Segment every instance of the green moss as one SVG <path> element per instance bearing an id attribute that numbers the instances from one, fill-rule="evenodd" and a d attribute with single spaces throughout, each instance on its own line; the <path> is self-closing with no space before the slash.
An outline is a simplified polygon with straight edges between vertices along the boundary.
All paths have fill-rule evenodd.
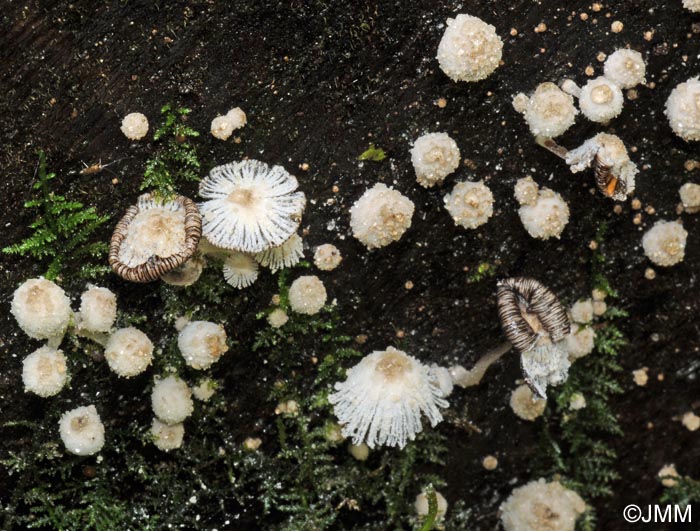
<path id="1" fill-rule="evenodd" d="M 358 160 L 363 161 L 371 161 L 380 162 L 382 161 L 387 157 L 383 149 L 375 147 L 375 144 L 370 144 L 369 148 L 362 153 L 358 158 Z"/>

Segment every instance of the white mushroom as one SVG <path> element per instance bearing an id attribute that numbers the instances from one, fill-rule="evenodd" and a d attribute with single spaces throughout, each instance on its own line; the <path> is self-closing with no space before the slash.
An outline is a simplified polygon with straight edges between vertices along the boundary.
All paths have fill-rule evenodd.
<path id="1" fill-rule="evenodd" d="M 26 280 L 14 293 L 10 310 L 20 327 L 29 337 L 37 339 L 47 339 L 59 342 L 69 325 L 73 315 L 70 306 L 70 302 L 63 289 L 51 281 L 43 278 Z"/>
<path id="2" fill-rule="evenodd" d="M 191 391 L 184 381 L 175 376 L 169 376 L 162 379 L 156 379 L 151 395 L 152 409 L 156 416 L 163 422 L 169 425 L 177 424 L 182 422 L 193 413 L 193 404 Z"/>
<path id="3" fill-rule="evenodd" d="M 192 321 L 185 326 L 179 333 L 178 338 L 178 347 L 187 365 L 198 370 L 206 369 L 219 360 L 221 356 L 227 352 L 229 348 L 226 341 L 227 337 L 224 327 L 218 324 L 206 321 Z"/>
<path id="4" fill-rule="evenodd" d="M 151 341 L 144 333 L 133 327 L 119 329 L 111 334 L 105 348 L 105 358 L 111 370 L 120 376 L 128 378 L 139 374 L 146 370 L 152 361 L 154 347 Z"/>
<path id="5" fill-rule="evenodd" d="M 430 133 L 419 137 L 415 142 L 411 151 L 411 159 L 416 175 L 416 179 L 419 184 L 426 188 L 442 183 L 446 176 L 455 171 L 459 166 L 461 155 L 456 143 L 447 133 Z"/>
<path id="6" fill-rule="evenodd" d="M 146 116 L 141 113 L 136 112 L 128 114 L 122 119 L 121 129 L 122 133 L 130 140 L 139 140 L 146 136 L 149 126 L 149 124 Z"/>
<path id="7" fill-rule="evenodd" d="M 456 224 L 468 229 L 474 229 L 486 223 L 493 214 L 493 205 L 494 199 L 491 190 L 481 181 L 477 182 L 458 182 L 454 187 L 451 193 L 446 195 L 444 199 L 445 206 L 452 217 Z"/>
<path id="8" fill-rule="evenodd" d="M 309 315 L 313 315 L 319 312 L 325 304 L 327 299 L 327 295 L 325 287 L 322 281 L 316 276 L 301 276 L 292 283 L 289 289 L 289 302 L 292 310 L 298 313 Z"/>
<path id="9" fill-rule="evenodd" d="M 700 81 L 699 77 L 695 77 L 677 85 L 671 93 L 666 103 L 666 115 L 672 129 L 678 136 L 687 141 L 696 141 L 700 140 Z"/>
<path id="10" fill-rule="evenodd" d="M 642 56 L 639 52 L 628 49 L 619 49 L 607 57 L 604 66 L 604 76 L 614 83 L 622 89 L 629 89 L 645 82 L 646 66 Z"/>
<path id="11" fill-rule="evenodd" d="M 652 262 L 659 266 L 668 267 L 672 266 L 680 262 L 684 259 L 686 244 L 688 233 L 683 227 L 682 223 L 659 220 L 644 235 L 642 241 L 643 248 L 646 255 Z"/>
<path id="12" fill-rule="evenodd" d="M 184 425 L 180 423 L 169 425 L 160 421 L 158 418 L 153 418 L 150 434 L 154 443 L 158 449 L 167 452 L 181 447 L 184 436 Z"/>
<path id="13" fill-rule="evenodd" d="M 569 220 L 569 210 L 568 205 L 564 200 L 561 195 L 548 188 L 544 187 L 538 193 L 536 202 L 533 204 L 525 204 L 521 206 L 518 212 L 524 227 L 529 234 L 534 238 L 546 240 L 552 237 L 559 239 Z"/>
<path id="14" fill-rule="evenodd" d="M 248 287 L 254 283 L 258 277 L 258 264 L 250 255 L 239 252 L 231 252 L 224 261 L 223 270 L 223 276 L 227 283 L 236 288 L 240 289 Z"/>
<path id="15" fill-rule="evenodd" d="M 369 249 L 382 247 L 399 240 L 411 225 L 414 208 L 413 202 L 399 192 L 381 183 L 377 183 L 359 198 L 350 209 L 351 216 L 350 225 L 354 236 Z"/>
<path id="16" fill-rule="evenodd" d="M 42 397 L 48 397 L 56 395 L 62 390 L 68 380 L 67 361 L 62 351 L 51 348 L 48 346 L 43 346 L 35 351 L 24 359 L 23 364 L 22 378 L 26 392 L 31 392 Z"/>
<path id="17" fill-rule="evenodd" d="M 257 253 L 254 257 L 257 262 L 264 267 L 268 267 L 273 272 L 286 268 L 292 267 L 298 263 L 303 257 L 303 242 L 301 237 L 295 233 L 285 242 L 281 245 L 266 250 L 260 253 Z"/>
<path id="18" fill-rule="evenodd" d="M 546 82 L 537 86 L 535 92 L 529 97 L 523 94 L 516 95 L 513 102 L 516 111 L 522 113 L 533 135 L 553 138 L 562 134 L 574 124 L 578 111 L 575 106 L 572 96 L 561 90 L 555 83 Z"/>
<path id="19" fill-rule="evenodd" d="M 100 451 L 103 446 L 105 441 L 104 437 L 105 429 L 94 405 L 89 406 L 76 408 L 63 414 L 59 422 L 59 428 L 60 436 L 65 446 L 67 451 L 76 455 L 92 455 Z"/>
<path id="20" fill-rule="evenodd" d="M 501 520 L 505 531 L 574 531 L 578 517 L 585 511 L 586 505 L 582 498 L 575 492 L 564 487 L 557 481 L 547 483 L 543 478 L 514 489 L 508 498 L 500 507 Z"/>

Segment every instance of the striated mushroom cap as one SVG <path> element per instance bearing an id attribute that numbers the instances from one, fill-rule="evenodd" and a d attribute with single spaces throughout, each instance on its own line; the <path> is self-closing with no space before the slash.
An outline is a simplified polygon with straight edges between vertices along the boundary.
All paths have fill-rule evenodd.
<path id="1" fill-rule="evenodd" d="M 139 197 L 136 205 L 129 208 L 116 227 L 111 240 L 109 252 L 109 263 L 113 270 L 124 279 L 134 282 L 148 282 L 153 281 L 183 264 L 195 253 L 202 233 L 202 220 L 196 205 L 193 201 L 183 196 L 178 196 L 171 200 L 160 201 L 149 193 Z"/>

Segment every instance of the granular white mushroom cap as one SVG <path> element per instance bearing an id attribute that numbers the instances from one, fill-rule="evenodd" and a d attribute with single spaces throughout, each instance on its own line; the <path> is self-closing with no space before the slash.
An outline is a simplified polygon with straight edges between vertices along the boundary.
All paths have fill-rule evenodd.
<path id="1" fill-rule="evenodd" d="M 228 139 L 233 132 L 234 128 L 234 124 L 227 116 L 223 115 L 219 115 L 214 118 L 211 123 L 210 127 L 210 131 L 213 136 L 218 139 L 224 141 Z"/>
<path id="2" fill-rule="evenodd" d="M 68 452 L 77 455 L 92 455 L 100 451 L 103 446 L 105 441 L 104 437 L 105 429 L 94 405 L 80 407 L 64 413 L 59 422 L 59 430 L 60 436 Z"/>
<path id="3" fill-rule="evenodd" d="M 684 183 L 679 190 L 679 195 L 685 211 L 690 214 L 694 214 L 700 211 L 700 185 L 693 183 Z"/>
<path id="4" fill-rule="evenodd" d="M 444 198 L 445 207 L 452 217 L 456 224 L 468 229 L 474 229 L 486 223 L 493 214 L 493 207 L 494 199 L 491 190 L 481 181 L 477 182 L 458 182 L 454 187 L 451 193 L 447 194 Z"/>
<path id="5" fill-rule="evenodd" d="M 227 255 L 223 265 L 223 276 L 227 283 L 236 288 L 241 289 L 248 287 L 254 283 L 257 279 L 259 274 L 258 268 L 258 264 L 253 257 L 245 253 L 239 252 L 232 252 Z"/>
<path id="6" fill-rule="evenodd" d="M 215 167 L 200 183 L 200 194 L 206 201 L 200 205 L 203 221 L 203 234 L 214 245 L 227 249 L 256 253 L 283 244 L 297 231 L 306 202 L 305 195 L 297 190 L 298 184 L 297 179 L 280 166 L 269 166 L 265 163 L 251 159 Z"/>
<path id="7" fill-rule="evenodd" d="M 217 387 L 217 383 L 213 380 L 209 378 L 203 378 L 192 388 L 193 394 L 197 400 L 205 402 L 209 401 L 215 393 Z"/>
<path id="8" fill-rule="evenodd" d="M 375 351 L 364 358 L 356 365 L 348 370 L 346 381 L 335 383 L 335 392 L 328 397 L 346 437 L 351 437 L 355 445 L 365 442 L 371 448 L 384 445 L 402 448 L 422 430 L 421 416 L 425 415 L 433 427 L 442 420 L 440 409 L 448 406 L 437 383 L 432 378 L 430 369 L 409 355 L 389 346 L 385 351 Z"/>
<path id="9" fill-rule="evenodd" d="M 152 408 L 155 415 L 163 422 L 170 425 L 180 423 L 192 414 L 193 410 L 192 392 L 184 381 L 175 376 L 169 376 L 162 379 L 156 379 L 151 395 Z"/>
<path id="10" fill-rule="evenodd" d="M 280 308 L 277 308 L 270 313 L 267 318 L 268 322 L 272 328 L 279 328 L 288 322 L 289 318 L 286 312 Z"/>
<path id="11" fill-rule="evenodd" d="M 60 338 L 65 332 L 70 323 L 73 314 L 70 307 L 70 302 L 63 289 L 51 281 L 43 278 L 26 280 L 14 293 L 10 311 L 20 327 L 29 337 L 37 339 L 45 339 Z"/>
<path id="12" fill-rule="evenodd" d="M 589 120 L 596 122 L 605 123 L 616 117 L 621 113 L 624 101 L 623 95 L 620 89 L 616 84 L 605 77 L 601 76 L 588 82 L 582 89 L 579 98 L 579 103 L 581 111 Z"/>
<path id="13" fill-rule="evenodd" d="M 314 263 L 319 270 L 326 271 L 330 271 L 336 269 L 340 264 L 342 260 L 342 256 L 338 248 L 331 244 L 324 244 L 317 247 L 314 254 Z"/>
<path id="14" fill-rule="evenodd" d="M 428 188 L 441 183 L 450 174 L 458 168 L 461 157 L 459 149 L 455 141 L 445 133 L 430 133 L 417 138 L 411 150 L 411 159 L 415 170 L 417 182 L 422 186 Z"/>
<path id="15" fill-rule="evenodd" d="M 627 89 L 632 88 L 645 81 L 646 66 L 643 57 L 639 52 L 628 49 L 619 49 L 607 57 L 604 66 L 604 76 L 622 89 Z"/>
<path id="16" fill-rule="evenodd" d="M 574 124 L 578 111 L 575 106 L 572 96 L 561 90 L 555 83 L 545 82 L 538 86 L 525 105 L 523 98 L 518 95 L 514 100 L 516 110 L 520 109 L 533 135 L 553 138 L 562 134 Z"/>
<path id="17" fill-rule="evenodd" d="M 566 339 L 566 349 L 570 360 L 575 360 L 583 357 L 589 354 L 593 351 L 595 344 L 595 336 L 596 336 L 594 328 L 590 326 L 585 327 L 575 323 L 571 327 L 571 331 L 569 335 Z"/>
<path id="18" fill-rule="evenodd" d="M 683 0 L 683 7 L 693 12 L 700 12 L 700 0 Z"/>
<path id="19" fill-rule="evenodd" d="M 532 391 L 528 385 L 523 384 L 517 387 L 511 394 L 510 400 L 509 404 L 514 413 L 523 420 L 531 421 L 542 415 L 546 407 L 547 402 L 546 399 L 541 399 L 537 398 L 533 395 Z"/>
<path id="20" fill-rule="evenodd" d="M 537 200 L 534 205 L 525 204 L 519 208 L 519 215 L 526 230 L 532 237 L 546 240 L 553 237 L 558 239 L 569 221 L 569 209 L 568 205 L 564 200 L 561 195 L 544 186 L 539 192 Z"/>
<path id="21" fill-rule="evenodd" d="M 558 482 L 547 482 L 542 478 L 515 489 L 508 498 L 500 507 L 501 520 L 505 531 L 574 531 L 578 517 L 586 510 L 586 505 L 582 498 L 575 492 L 564 487 Z"/>
<path id="22" fill-rule="evenodd" d="M 202 321 L 192 321 L 185 326 L 179 333 L 178 338 L 178 347 L 188 366 L 198 370 L 206 369 L 219 360 L 221 356 L 227 352 L 229 348 L 226 341 L 227 336 L 223 326 L 212 322 Z"/>
<path id="23" fill-rule="evenodd" d="M 474 16 L 459 13 L 454 19 L 448 19 L 446 28 L 438 47 L 437 56 L 440 67 L 446 75 L 455 81 L 465 81 L 472 82 L 485 79 L 499 66 L 502 55 L 503 42 L 496 32 L 495 27 Z"/>
<path id="24" fill-rule="evenodd" d="M 688 233 L 683 227 L 682 223 L 671 221 L 659 220 L 644 235 L 642 241 L 643 248 L 646 255 L 651 261 L 657 265 L 665 267 L 670 267 L 682 261 L 684 257 Z"/>
<path id="25" fill-rule="evenodd" d="M 377 183 L 363 194 L 353 205 L 350 210 L 351 216 L 350 225 L 354 236 L 369 249 L 382 247 L 399 240 L 411 225 L 414 208 L 413 202 L 399 192 L 381 183 Z"/>
<path id="26" fill-rule="evenodd" d="M 232 109 L 227 112 L 226 117 L 232 125 L 234 130 L 239 129 L 243 127 L 247 124 L 247 118 L 246 113 L 239 107 L 237 107 Z"/>
<path id="27" fill-rule="evenodd" d="M 429 513 L 429 504 L 428 497 L 425 492 L 421 492 L 416 498 L 414 502 L 414 508 L 418 516 L 426 517 Z M 449 505 L 443 495 L 439 492 L 435 490 L 435 494 L 437 502 L 437 507 L 436 520 L 440 521 L 444 519 Z"/>
<path id="28" fill-rule="evenodd" d="M 158 449 L 167 452 L 181 447 L 183 441 L 185 429 L 183 424 L 180 423 L 169 425 L 160 421 L 158 418 L 154 418 L 151 427 L 150 432 L 153 442 Z"/>
<path id="29" fill-rule="evenodd" d="M 594 312 L 593 311 L 593 301 L 590 299 L 586 299 L 584 300 L 578 301 L 571 307 L 570 311 L 571 317 L 574 322 L 585 324 L 590 323 L 593 319 Z"/>
<path id="30" fill-rule="evenodd" d="M 286 268 L 292 267 L 298 263 L 303 256 L 303 241 L 301 237 L 295 233 L 285 242 L 281 245 L 266 250 L 260 253 L 257 253 L 254 257 L 257 262 L 264 267 L 268 267 L 273 272 Z"/>
<path id="31" fill-rule="evenodd" d="M 112 269 L 125 279 L 136 282 L 147 282 L 155 280 L 186 262 L 195 252 L 201 236 L 201 217 L 194 202 L 180 195 L 173 200 L 159 200 L 151 194 L 144 194 L 138 198 L 137 204 L 129 208 L 116 227 L 110 243 L 109 260 Z"/>
<path id="32" fill-rule="evenodd" d="M 136 112 L 128 114 L 122 119 L 121 129 L 122 133 L 130 140 L 139 140 L 146 136 L 149 126 L 149 124 L 146 116 L 141 113 Z"/>
<path id="33" fill-rule="evenodd" d="M 526 176 L 528 177 L 517 179 L 514 189 L 514 194 L 516 199 L 520 205 L 527 205 L 534 206 L 538 200 L 539 187 L 535 181 L 533 180 L 531 176 Z"/>
<path id="34" fill-rule="evenodd" d="M 62 351 L 51 348 L 48 346 L 43 346 L 26 357 L 23 362 L 22 378 L 24 386 L 26 392 L 30 392 L 42 397 L 49 397 L 58 394 L 64 387 L 68 379 L 67 361 Z"/>
<path id="35" fill-rule="evenodd" d="M 313 315 L 319 312 L 321 308 L 325 305 L 327 298 L 327 293 L 323 282 L 316 276 L 307 275 L 297 278 L 290 286 L 288 295 L 291 308 L 295 312 L 308 315 Z"/>
<path id="36" fill-rule="evenodd" d="M 117 307 L 116 295 L 107 288 L 91 286 L 81 295 L 79 329 L 100 333 L 109 332 L 112 328 L 116 319 Z"/>
<path id="37" fill-rule="evenodd" d="M 135 376 L 145 371 L 152 362 L 154 346 L 144 332 L 132 327 L 120 329 L 111 334 L 106 345 L 104 356 L 111 370 L 120 376 L 128 378 Z"/>
<path id="38" fill-rule="evenodd" d="M 695 77 L 677 85 L 671 93 L 666 103 L 666 115 L 673 131 L 679 136 L 687 141 L 696 141 L 700 140 L 700 81 L 699 77 Z"/>

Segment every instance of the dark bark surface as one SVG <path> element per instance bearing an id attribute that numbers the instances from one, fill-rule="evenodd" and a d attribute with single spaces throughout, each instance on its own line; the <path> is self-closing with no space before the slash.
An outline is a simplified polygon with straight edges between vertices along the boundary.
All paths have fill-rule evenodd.
<path id="1" fill-rule="evenodd" d="M 700 176 L 684 171 L 685 160 L 699 158 L 698 147 L 673 136 L 662 110 L 673 86 L 699 73 L 700 17 L 682 9 L 681 1 L 618 1 L 595 13 L 583 2 L 487 1 L 363 1 L 110 2 L 3 1 L 0 31 L 0 164 L 3 181 L 1 200 L 3 246 L 25 237 L 32 215 L 19 207 L 29 197 L 37 149 L 46 149 L 51 168 L 59 174 L 57 191 L 113 215 L 112 225 L 134 200 L 151 147 L 148 141 L 129 143 L 118 129 L 126 112 L 145 112 L 154 128 L 160 107 L 171 100 L 192 109 L 190 124 L 203 133 L 198 143 L 203 170 L 247 156 L 282 165 L 297 176 L 310 202 L 302 221 L 308 249 L 331 241 L 345 256 L 341 268 L 323 277 L 331 297 L 338 300 L 347 333 L 368 335 L 363 353 L 398 343 L 416 357 L 445 364 L 456 360 L 468 366 L 503 340 L 495 307 L 495 278 L 467 283 L 480 263 L 496 265 L 497 277 L 533 275 L 570 303 L 589 295 L 591 286 L 590 243 L 601 221 L 608 223 L 606 275 L 620 294 L 619 305 L 631 313 L 620 325 L 631 342 L 620 358 L 624 390 L 611 404 L 626 434 L 613 442 L 620 455 L 615 497 L 598 502 L 600 529 L 623 529 L 620 513 L 628 503 L 655 503 L 662 490 L 656 475 L 663 464 L 674 462 L 681 474 L 700 476 L 699 437 L 671 418 L 700 407 L 699 309 L 700 215 L 681 215 L 689 235 L 685 261 L 670 269 L 657 268 L 654 281 L 643 278 L 649 263 L 640 247 L 643 231 L 659 219 L 675 220 L 679 186 Z M 645 56 L 649 87 L 638 87 L 638 99 L 625 101 L 624 113 L 605 128 L 581 118 L 559 141 L 572 148 L 602 130 L 620 135 L 640 168 L 635 196 L 656 211 L 636 226 L 629 200 L 616 215 L 611 201 L 594 192 L 590 173 L 571 175 L 563 163 L 535 144 L 522 118 L 511 109 L 512 95 L 567 76 L 583 84 L 588 64 L 601 76 L 602 64 L 595 56 L 629 45 Z M 498 506 L 515 484 L 531 480 L 531 462 L 538 446 L 538 427 L 516 420 L 508 405 L 509 393 L 520 376 L 517 356 L 510 354 L 490 369 L 480 387 L 454 392 L 453 409 L 465 408 L 479 434 L 444 425 L 452 446 L 444 473 L 447 501 L 465 500 L 476 512 L 483 530 L 494 526 Z M 0 407 L 3 422 L 40 415 L 42 401 L 21 392 L 21 358 L 37 346 L 25 338 L 8 313 L 12 292 L 24 279 L 42 272 L 33 261 L 0 255 Z M 495 25 L 504 42 L 503 65 L 483 83 L 454 83 L 441 72 L 434 57 L 446 18 L 460 12 L 474 14 Z M 349 206 L 375 181 L 394 186 L 417 204 L 412 227 L 399 242 L 369 253 L 349 232 Z M 215 369 L 231 402 L 232 437 L 243 439 L 255 430 L 272 373 L 249 353 L 238 350 Z M 522 228 L 512 190 L 515 180 L 526 175 L 562 194 L 571 207 L 571 220 L 560 240 L 534 241 Z M 447 131 L 458 143 L 466 163 L 439 188 L 426 190 L 416 185 L 408 149 L 420 133 Z M 484 226 L 471 232 L 455 225 L 443 207 L 443 195 L 461 180 L 486 180 L 496 199 L 494 217 Z M 255 286 L 230 298 L 233 337 L 245 340 L 255 325 L 253 317 L 274 293 L 274 281 L 265 273 Z M 118 293 L 120 304 L 157 316 L 159 299 L 153 286 L 130 285 L 113 276 L 103 283 Z M 210 119 L 238 105 L 249 115 L 239 143 L 217 141 L 208 134 Z M 87 382 L 77 382 L 57 399 L 67 403 L 95 393 Z M 117 174 L 79 175 L 82 165 L 124 158 L 109 169 Z M 387 151 L 387 161 L 361 163 L 356 159 L 372 142 Z M 633 384 L 631 370 L 649 366 L 650 381 L 645 388 Z M 480 464 L 486 454 L 499 456 L 499 469 L 488 474 Z M 145 378 L 119 388 L 126 395 L 144 387 Z M 0 468 L 0 494 L 13 482 Z M 622 33 L 609 31 L 613 20 L 624 22 Z M 136 401 L 130 401 L 123 412 L 134 415 Z M 545 33 L 533 32 L 541 21 L 548 25 Z M 195 198 L 196 185 L 182 191 Z"/>

